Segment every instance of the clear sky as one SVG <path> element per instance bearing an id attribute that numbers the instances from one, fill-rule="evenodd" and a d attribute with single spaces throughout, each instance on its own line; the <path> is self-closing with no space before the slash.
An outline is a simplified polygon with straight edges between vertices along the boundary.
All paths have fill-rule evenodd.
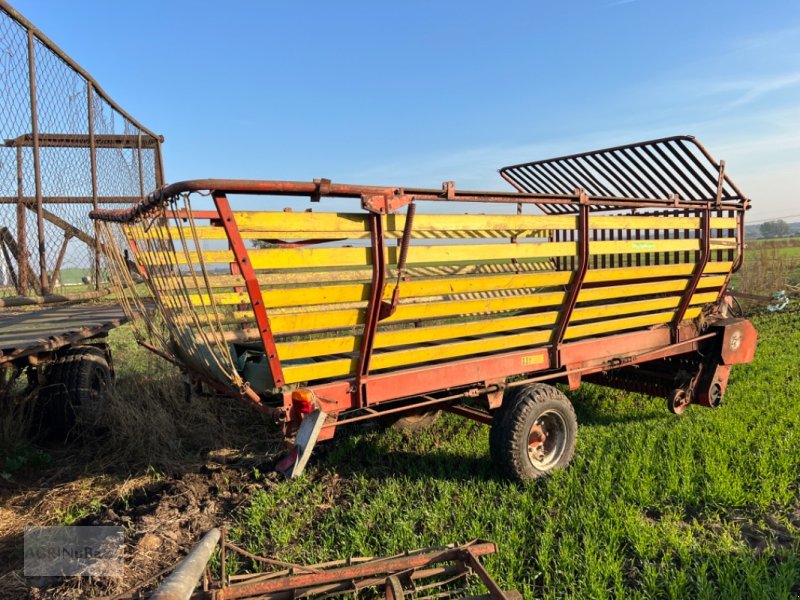
<path id="1" fill-rule="evenodd" d="M 14 5 L 94 76 L 110 95 L 148 127 L 164 135 L 167 180 L 204 177 L 303 179 L 326 177 L 339 182 L 438 187 L 443 180 L 455 180 L 460 188 L 505 189 L 496 169 L 507 164 L 674 134 L 695 134 L 718 159 L 726 159 L 728 173 L 754 201 L 751 220 L 800 215 L 800 1 L 740 1 L 594 0 L 551 2 L 383 1 L 247 2 L 65 0 L 11 0 Z"/>

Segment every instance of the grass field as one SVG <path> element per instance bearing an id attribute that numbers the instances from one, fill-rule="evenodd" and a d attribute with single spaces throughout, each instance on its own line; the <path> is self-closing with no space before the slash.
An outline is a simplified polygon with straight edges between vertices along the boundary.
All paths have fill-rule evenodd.
<path id="1" fill-rule="evenodd" d="M 795 302 L 784 312 L 753 317 L 760 336 L 755 363 L 735 367 L 723 407 L 715 411 L 691 406 L 681 418 L 667 413 L 666 401 L 588 385 L 571 395 L 581 423 L 574 465 L 548 479 L 521 485 L 497 477 L 488 456 L 488 427 L 448 415 L 417 436 L 365 426 L 341 431 L 334 441 L 319 445 L 304 477 L 282 482 L 268 474 L 276 449 L 274 433 L 247 408 L 221 398 L 196 397 L 187 405 L 177 370 L 135 344 L 129 327 L 114 330 L 110 340 L 116 361 L 117 387 L 102 435 L 75 448 L 24 444 L 0 451 L 0 566 L 0 597 L 24 597 L 32 593 L 22 573 L 22 528 L 26 525 L 125 525 L 128 561 L 125 580 L 87 586 L 74 578 L 36 597 L 74 598 L 124 591 L 170 565 L 211 527 L 226 524 L 233 538 L 249 550 L 289 561 L 315 562 L 357 555 L 387 555 L 419 547 L 484 538 L 497 542 L 500 552 L 487 560 L 488 569 L 506 589 L 517 588 L 528 598 L 796 598 L 800 593 L 800 379 L 800 310 Z"/>
<path id="2" fill-rule="evenodd" d="M 691 407 L 681 419 L 668 414 L 664 401 L 590 386 L 573 395 L 581 426 L 574 466 L 545 480 L 519 486 L 496 477 L 488 456 L 488 428 L 454 417 L 443 418 L 426 433 L 410 437 L 398 432 L 362 431 L 344 435 L 318 453 L 305 477 L 254 493 L 250 501 L 231 516 L 232 535 L 251 550 L 291 561 L 313 562 L 353 555 L 386 555 L 417 547 L 484 538 L 498 542 L 499 554 L 489 559 L 488 568 L 506 588 L 519 588 L 527 597 L 570 598 L 788 598 L 800 594 L 800 401 L 800 313 L 795 311 L 755 319 L 761 337 L 756 362 L 734 368 L 724 407 L 715 411 Z"/>

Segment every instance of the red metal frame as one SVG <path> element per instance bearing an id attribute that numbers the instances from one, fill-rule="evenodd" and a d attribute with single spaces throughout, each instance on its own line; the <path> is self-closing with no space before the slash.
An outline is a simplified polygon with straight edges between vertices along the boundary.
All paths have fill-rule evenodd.
<path id="1" fill-rule="evenodd" d="M 555 367 L 559 367 L 562 363 L 560 352 L 561 346 L 568 327 L 587 273 L 590 255 L 589 226 L 589 208 L 586 195 L 580 191 L 581 204 L 579 208 L 578 225 L 579 229 L 578 248 L 578 268 L 573 278 L 568 297 L 561 314 L 552 342 L 552 361 Z"/>
<path id="2" fill-rule="evenodd" d="M 218 192 L 213 192 L 212 196 L 240 272 L 243 277 L 257 325 L 275 387 L 282 387 L 285 382 L 273 334 L 271 330 L 265 305 L 255 271 L 249 259 L 248 251 L 242 238 L 226 195 Z"/>
<path id="3" fill-rule="evenodd" d="M 367 391 L 370 363 L 374 347 L 374 342 L 381 313 L 382 300 L 386 282 L 386 268 L 384 255 L 384 236 L 382 218 L 379 213 L 370 213 L 371 251 L 371 256 L 373 271 L 370 294 L 360 348 L 357 377 L 355 383 L 356 399 L 359 406 L 366 406 L 368 402 Z"/>
<path id="4" fill-rule="evenodd" d="M 702 212 L 701 216 L 702 238 L 702 245 L 699 261 L 696 263 L 692 278 L 687 286 L 675 315 L 672 325 L 672 330 L 673 334 L 672 341 L 676 342 L 680 341 L 679 334 L 679 325 L 683 320 L 696 290 L 710 259 L 711 251 L 711 240 L 710 215 L 711 209 L 707 206 Z"/>

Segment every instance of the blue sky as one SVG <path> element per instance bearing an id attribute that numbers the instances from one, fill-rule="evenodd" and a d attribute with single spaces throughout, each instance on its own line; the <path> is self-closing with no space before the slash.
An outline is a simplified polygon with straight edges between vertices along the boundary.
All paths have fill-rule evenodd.
<path id="1" fill-rule="evenodd" d="M 592 0 L 561 2 L 204 2 L 14 0 L 15 6 L 87 69 L 118 102 L 150 128 L 165 135 L 166 170 L 169 181 L 210 176 L 288 179 L 327 177 L 340 182 L 438 187 L 443 180 L 455 180 L 460 188 L 505 188 L 495 170 L 506 164 L 674 134 L 692 133 L 727 164 L 728 172 L 753 201 L 752 220 L 800 214 L 800 4 L 797 0 L 702 2 L 646 0 Z"/>

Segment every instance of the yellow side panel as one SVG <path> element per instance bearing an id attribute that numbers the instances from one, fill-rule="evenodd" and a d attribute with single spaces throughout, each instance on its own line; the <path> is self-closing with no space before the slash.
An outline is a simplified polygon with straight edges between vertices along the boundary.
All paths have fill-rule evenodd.
<path id="1" fill-rule="evenodd" d="M 406 365 L 411 365 L 451 358 L 546 343 L 550 340 L 551 331 L 547 330 L 458 342 L 449 344 L 407 349 L 372 355 L 371 366 L 372 371 Z M 305 365 L 287 366 L 283 369 L 287 384 L 352 374 L 357 366 L 357 358 L 345 358 Z M 644 326 L 670 323 L 675 311 L 633 317 L 570 327 L 565 337 L 571 339 L 602 333 L 618 331 Z M 699 314 L 700 308 L 687 311 L 686 318 L 694 318 Z"/>
<path id="2" fill-rule="evenodd" d="M 597 319 L 611 317 L 621 314 L 620 308 L 623 307 L 627 313 L 652 311 L 671 308 L 677 308 L 680 302 L 680 297 L 672 297 L 660 298 L 631 302 L 621 305 L 613 304 L 598 306 L 576 308 L 573 313 L 571 322 Z M 695 293 L 690 304 L 702 304 L 713 302 L 717 299 L 718 292 Z"/>
<path id="3" fill-rule="evenodd" d="M 611 333 L 623 330 L 654 325 L 670 323 L 674 317 L 675 311 L 670 311 L 611 320 L 578 325 L 573 325 L 569 327 L 565 334 L 565 339 L 573 339 L 606 333 Z M 691 308 L 686 311 L 685 319 L 691 319 L 696 317 L 701 313 L 702 308 Z"/>
<path id="4" fill-rule="evenodd" d="M 447 263 L 466 261 L 518 260 L 543 259 L 560 256 L 573 256 L 576 251 L 576 242 L 541 242 L 541 243 L 414 246 L 409 247 L 408 262 L 412 264 Z M 249 256 L 254 269 L 306 269 L 348 266 L 365 266 L 371 264 L 370 248 L 303 248 L 250 249 Z M 700 241 L 692 239 L 669 239 L 665 240 L 642 240 L 590 241 L 590 255 L 612 254 L 635 254 L 700 250 Z M 145 263 L 158 264 L 187 263 L 198 264 L 198 252 L 179 251 L 175 253 L 146 252 L 141 255 Z M 205 250 L 202 254 L 206 263 L 230 263 L 234 261 L 233 252 L 226 250 Z M 711 249 L 729 249 L 736 243 L 734 238 L 721 238 L 711 240 Z M 389 263 L 397 263 L 398 248 L 394 246 L 385 250 Z"/>
<path id="5" fill-rule="evenodd" d="M 527 333 L 484 339 L 455 342 L 451 344 L 426 347 L 413 348 L 380 354 L 374 354 L 371 360 L 371 370 L 377 370 L 405 365 L 418 364 L 431 361 L 544 343 L 550 339 L 550 331 L 537 331 Z M 357 366 L 357 359 L 340 359 L 313 364 L 284 367 L 283 372 L 287 383 L 292 383 L 351 374 Z"/>
<path id="6" fill-rule="evenodd" d="M 369 224 L 365 214 L 331 213 L 236 212 L 235 217 L 242 234 L 273 232 L 278 237 L 286 237 L 289 232 L 296 238 L 306 237 L 313 238 L 325 237 L 329 234 L 356 234 L 369 232 Z M 487 215 L 417 214 L 414 220 L 413 232 L 505 231 L 510 232 L 549 230 L 568 230 L 577 228 L 577 217 L 568 215 Z M 592 229 L 700 229 L 700 218 L 693 217 L 612 216 L 592 215 L 589 222 Z M 394 234 L 401 234 L 405 225 L 405 214 L 396 214 L 385 217 L 385 231 Z M 736 218 L 711 218 L 711 229 L 736 229 Z"/>
<path id="7" fill-rule="evenodd" d="M 547 237 L 549 230 L 574 230 L 577 225 L 575 216 L 481 215 L 416 215 L 412 236 L 416 239 L 463 239 L 515 237 Z M 243 239 L 369 239 L 369 230 L 365 216 L 328 213 L 237 213 L 245 217 L 237 219 Z M 700 219 L 692 217 L 599 216 L 590 217 L 590 229 L 666 229 L 695 230 L 700 228 Z M 405 215 L 390 215 L 386 220 L 385 236 L 394 240 L 402 236 L 405 222 Z M 195 232 L 200 240 L 227 239 L 224 229 L 218 226 L 195 225 Z M 736 229 L 736 218 L 711 218 L 711 229 Z M 155 239 L 165 234 L 151 229 L 140 233 L 134 239 Z M 171 225 L 167 235 L 174 240 L 181 240 L 181 234 L 176 226 Z M 185 239 L 192 239 L 192 233 L 188 224 L 182 224 Z"/>
<path id="8" fill-rule="evenodd" d="M 572 276 L 572 272 L 558 272 L 550 274 L 526 275 L 479 278 L 459 278 L 403 282 L 400 287 L 401 297 L 406 299 L 454 294 L 484 292 L 489 293 L 512 289 L 560 285 L 568 284 Z M 284 289 L 270 289 L 262 290 L 263 301 L 268 308 L 306 306 L 367 301 L 369 296 L 370 284 L 354 284 Z M 588 289 L 583 289 L 578 301 L 584 301 L 678 291 L 685 289 L 688 279 Z M 215 301 L 221 305 L 248 303 L 249 297 L 246 292 L 219 292 L 214 294 Z M 725 276 L 712 276 L 701 279 L 701 287 L 722 286 Z M 195 305 L 208 304 L 210 300 L 207 294 L 194 294 L 189 297 Z M 396 283 L 385 286 L 384 299 L 391 299 Z"/>
<path id="9" fill-rule="evenodd" d="M 384 348 L 451 339 L 460 337 L 481 335 L 555 324 L 558 316 L 558 312 L 547 312 L 538 314 L 435 326 L 391 331 L 378 331 L 375 340 L 375 348 Z M 281 360 L 304 358 L 357 351 L 360 347 L 361 335 L 355 335 L 325 339 L 278 343 L 278 354 Z"/>

